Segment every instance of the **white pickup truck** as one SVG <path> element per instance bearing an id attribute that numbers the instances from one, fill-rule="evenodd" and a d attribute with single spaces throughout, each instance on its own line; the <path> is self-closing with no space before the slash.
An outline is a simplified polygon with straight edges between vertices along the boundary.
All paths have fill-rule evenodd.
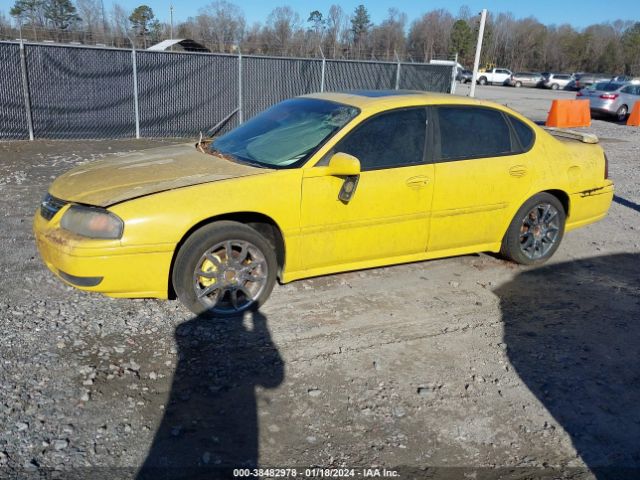
<path id="1" fill-rule="evenodd" d="M 479 72 L 477 78 L 477 83 L 480 85 L 493 84 L 502 85 L 511 78 L 512 74 L 510 70 L 503 68 L 492 68 L 494 69 L 489 69 L 484 72 Z"/>

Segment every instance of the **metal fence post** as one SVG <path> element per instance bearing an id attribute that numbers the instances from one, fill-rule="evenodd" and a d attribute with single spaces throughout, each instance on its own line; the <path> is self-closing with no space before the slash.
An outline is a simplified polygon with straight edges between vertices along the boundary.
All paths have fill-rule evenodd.
<path id="1" fill-rule="evenodd" d="M 136 139 L 140 139 L 140 127 L 139 110 L 138 93 L 137 70 L 136 51 L 132 41 L 132 54 L 133 76 L 134 98 L 135 119 Z"/>
<path id="2" fill-rule="evenodd" d="M 242 91 L 243 87 L 242 80 L 242 54 L 239 48 L 238 59 L 238 114 L 239 124 L 243 124 L 243 109 L 242 105 L 243 101 Z"/>
<path id="3" fill-rule="evenodd" d="M 450 95 L 451 94 L 455 94 L 456 86 L 456 79 L 458 71 L 458 54 L 456 51 L 455 57 L 454 64 L 452 68 L 451 79 Z"/>
<path id="4" fill-rule="evenodd" d="M 326 61 L 326 59 L 322 50 L 322 46 L 319 46 L 319 50 L 322 57 L 321 70 L 321 77 L 320 92 L 324 92 L 325 86 Z"/>
<path id="5" fill-rule="evenodd" d="M 397 63 L 396 77 L 395 86 L 395 90 L 399 90 L 400 82 L 400 78 L 401 64 L 400 59 L 396 51 L 394 51 Z"/>
<path id="6" fill-rule="evenodd" d="M 29 136 L 30 141 L 34 140 L 33 124 L 30 98 L 30 94 L 28 84 L 28 80 L 26 59 L 24 43 L 21 37 L 20 39 L 20 56 L 21 72 L 23 87 L 23 91 Z"/>

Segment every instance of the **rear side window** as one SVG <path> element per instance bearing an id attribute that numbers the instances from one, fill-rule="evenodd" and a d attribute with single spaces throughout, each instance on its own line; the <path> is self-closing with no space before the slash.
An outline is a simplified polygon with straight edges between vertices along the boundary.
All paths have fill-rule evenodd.
<path id="1" fill-rule="evenodd" d="M 525 152 L 531 149 L 533 145 L 535 137 L 533 130 L 523 122 L 513 116 L 509 115 L 509 119 L 513 127 L 522 148 L 522 152 Z"/>
<path id="2" fill-rule="evenodd" d="M 510 130 L 501 112 L 488 108 L 446 106 L 448 107 L 437 107 L 440 133 L 440 160 L 447 161 L 466 159 L 498 156 L 512 153 L 511 135 Z"/>
<path id="3" fill-rule="evenodd" d="M 366 121 L 345 137 L 334 150 L 352 155 L 359 159 L 363 171 L 419 164 L 424 161 L 424 157 L 426 133 L 426 108 L 413 108 L 393 111 L 382 114 Z"/>

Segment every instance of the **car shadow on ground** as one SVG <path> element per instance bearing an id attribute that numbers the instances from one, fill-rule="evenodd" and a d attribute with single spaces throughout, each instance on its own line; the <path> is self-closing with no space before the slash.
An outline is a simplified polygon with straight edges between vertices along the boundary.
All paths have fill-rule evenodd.
<path id="1" fill-rule="evenodd" d="M 233 478 L 233 468 L 255 468 L 258 464 L 258 421 L 255 389 L 257 385 L 266 388 L 276 388 L 284 379 L 284 363 L 269 333 L 266 317 L 258 311 L 244 316 L 219 320 L 199 316 L 181 324 L 174 330 L 178 352 L 178 362 L 165 412 L 143 465 L 136 476 L 140 480 Z"/>
<path id="2" fill-rule="evenodd" d="M 599 480 L 640 478 L 640 254 L 617 254 L 552 265 L 526 271 L 494 292 L 499 296 L 504 325 L 504 337 L 510 362 L 524 383 L 569 435 L 578 454 Z"/>
<path id="3" fill-rule="evenodd" d="M 640 205 L 625 198 L 617 195 L 613 195 L 613 201 L 619 204 L 627 207 L 638 212 L 640 212 Z"/>

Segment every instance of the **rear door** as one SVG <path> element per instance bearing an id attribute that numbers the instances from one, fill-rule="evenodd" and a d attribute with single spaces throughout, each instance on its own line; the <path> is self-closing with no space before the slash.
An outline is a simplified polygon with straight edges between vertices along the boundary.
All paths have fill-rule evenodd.
<path id="1" fill-rule="evenodd" d="M 515 203 L 521 204 L 528 194 L 532 181 L 533 158 L 530 152 L 535 140 L 535 133 L 526 124 L 493 108 L 452 105 L 435 107 L 435 183 L 432 206 L 429 251 L 442 251 L 464 247 L 476 246 L 481 250 L 501 239 Z"/>

